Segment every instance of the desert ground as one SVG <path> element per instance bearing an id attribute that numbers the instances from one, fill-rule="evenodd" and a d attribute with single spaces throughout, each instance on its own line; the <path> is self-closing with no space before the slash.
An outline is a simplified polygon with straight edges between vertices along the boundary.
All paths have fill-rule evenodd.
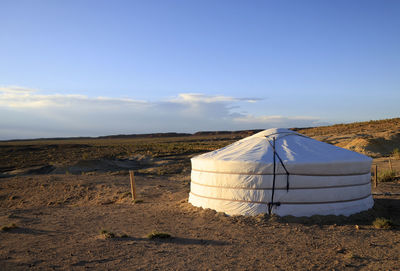
<path id="1" fill-rule="evenodd" d="M 400 270 L 400 155 L 396 150 L 400 145 L 400 119 L 391 119 L 295 130 L 313 138 L 369 155 L 378 166 L 378 184 L 373 190 L 375 204 L 372 209 L 349 217 L 340 216 L 284 217 L 261 215 L 254 217 L 230 216 L 207 209 L 197 208 L 187 202 L 190 185 L 190 157 L 225 146 L 257 131 L 221 132 L 203 132 L 192 135 L 182 134 L 166 134 L 88 138 L 50 139 L 0 142 L 0 270 L 264 270 Z M 137 193 L 136 201 L 131 199 L 129 170 L 134 170 Z"/>

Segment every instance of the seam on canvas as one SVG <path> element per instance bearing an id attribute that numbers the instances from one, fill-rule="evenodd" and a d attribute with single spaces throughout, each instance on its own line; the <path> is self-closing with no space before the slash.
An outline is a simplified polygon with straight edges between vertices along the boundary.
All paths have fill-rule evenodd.
<path id="1" fill-rule="evenodd" d="M 293 205 L 298 205 L 321 204 L 326 204 L 335 203 L 350 202 L 365 199 L 371 196 L 371 193 L 367 195 L 359 198 L 358 198 L 346 200 L 336 201 L 313 202 L 280 202 L 281 206 L 282 204 Z M 227 199 L 211 197 L 198 195 L 192 192 L 189 193 L 193 195 L 194 196 L 215 200 L 229 201 L 234 202 L 254 203 L 261 204 L 267 204 L 270 202 L 260 201 L 249 201 L 243 200 Z"/>

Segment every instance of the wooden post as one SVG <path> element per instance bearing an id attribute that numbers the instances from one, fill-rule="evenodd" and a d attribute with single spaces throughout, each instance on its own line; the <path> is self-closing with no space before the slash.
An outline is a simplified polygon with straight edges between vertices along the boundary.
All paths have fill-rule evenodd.
<path id="1" fill-rule="evenodd" d="M 389 163 L 390 171 L 393 172 L 392 163 L 390 157 L 389 158 Z"/>
<path id="2" fill-rule="evenodd" d="M 376 188 L 378 185 L 378 168 L 377 164 L 375 164 L 374 177 L 374 187 Z"/>
<path id="3" fill-rule="evenodd" d="M 132 200 L 135 200 L 136 196 L 136 190 L 134 176 L 134 171 L 130 170 L 129 169 L 130 178 L 131 190 Z"/>

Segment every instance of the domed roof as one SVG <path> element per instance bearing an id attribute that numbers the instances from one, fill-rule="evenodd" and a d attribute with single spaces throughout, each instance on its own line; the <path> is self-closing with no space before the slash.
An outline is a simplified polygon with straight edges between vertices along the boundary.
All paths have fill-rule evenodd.
<path id="1" fill-rule="evenodd" d="M 274 147 L 277 154 L 289 173 L 300 175 L 318 175 L 322 176 L 327 175 L 360 174 L 369 172 L 372 159 L 364 155 L 307 137 L 291 130 L 278 128 L 272 128 L 258 133 L 238 141 L 232 144 L 220 149 L 197 156 L 192 158 L 192 169 L 199 171 L 244 174 L 271 174 L 273 171 Z M 285 170 L 280 162 L 276 161 L 276 172 L 284 174 Z"/>

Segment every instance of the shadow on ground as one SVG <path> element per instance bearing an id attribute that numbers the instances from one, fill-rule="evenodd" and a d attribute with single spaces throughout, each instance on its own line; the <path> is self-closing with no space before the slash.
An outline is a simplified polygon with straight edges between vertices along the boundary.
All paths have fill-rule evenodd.
<path id="1" fill-rule="evenodd" d="M 284 223 L 296 223 L 308 225 L 371 225 L 376 218 L 381 218 L 381 217 L 389 219 L 393 222 L 394 226 L 393 229 L 399 229 L 400 225 L 400 199 L 395 199 L 379 198 L 374 200 L 375 203 L 373 208 L 367 211 L 361 212 L 347 217 L 342 215 L 341 216 L 329 215 L 325 216 L 321 215 L 316 215 L 309 217 L 296 217 L 292 216 L 278 217 L 274 218 L 279 222 Z"/>
<path id="2" fill-rule="evenodd" d="M 226 242 L 215 240 L 201 239 L 185 238 L 181 237 L 159 238 L 151 239 L 144 237 L 128 237 L 124 238 L 110 238 L 109 240 L 117 241 L 121 242 L 128 241 L 147 242 L 158 243 L 170 243 L 180 245 L 207 245 L 224 246 L 229 244 Z"/>

